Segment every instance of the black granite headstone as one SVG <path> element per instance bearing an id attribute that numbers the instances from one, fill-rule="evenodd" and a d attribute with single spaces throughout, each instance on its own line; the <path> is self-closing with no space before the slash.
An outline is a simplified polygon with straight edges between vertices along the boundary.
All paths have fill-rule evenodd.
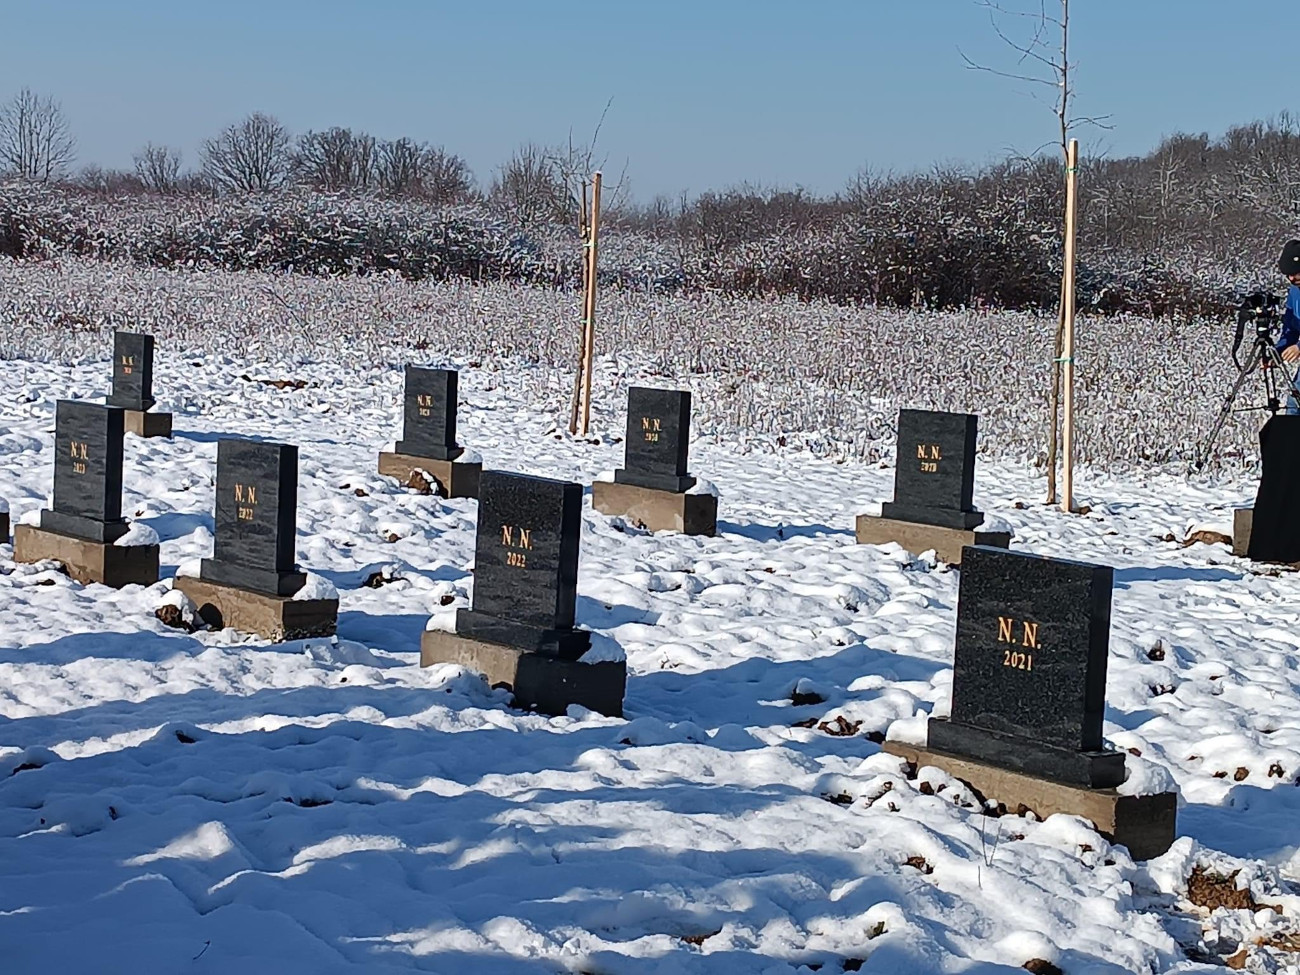
<path id="1" fill-rule="evenodd" d="M 458 388 L 458 372 L 451 370 L 407 366 L 404 371 L 404 416 L 403 439 L 396 444 L 396 453 L 452 462 L 463 453 L 463 448 L 456 444 L 456 423 Z"/>
<path id="2" fill-rule="evenodd" d="M 152 395 L 152 379 L 154 340 L 151 335 L 122 332 L 114 332 L 114 343 L 112 393 L 107 399 L 108 405 L 136 411 L 148 411 L 156 402 Z"/>
<path id="3" fill-rule="evenodd" d="M 898 421 L 894 500 L 881 505 L 883 517 L 966 530 L 978 527 L 984 520 L 983 514 L 973 508 L 974 468 L 978 417 L 974 415 L 902 409 Z"/>
<path id="4" fill-rule="evenodd" d="M 933 749 L 1054 780 L 1100 788 L 1118 785 L 1124 778 L 1124 754 L 1105 749 L 1102 738 L 1113 570 L 1109 567 L 1043 557 L 984 546 L 966 546 L 962 555 L 950 718 L 929 721 L 929 745 Z"/>
<path id="5" fill-rule="evenodd" d="M 298 456 L 297 446 L 226 438 L 218 442 L 214 558 L 202 560 L 200 574 L 203 580 L 274 595 L 291 595 L 303 587 L 306 578 L 295 563 Z"/>
<path id="6" fill-rule="evenodd" d="M 40 526 L 44 530 L 103 543 L 112 543 L 127 533 L 128 525 L 121 515 L 123 464 L 124 415 L 121 409 L 83 401 L 60 400 L 56 405 L 54 486 L 52 510 L 42 510 Z"/>
<path id="7" fill-rule="evenodd" d="M 614 471 L 615 482 L 683 494 L 696 483 L 696 479 L 687 473 L 690 426 L 691 392 L 631 386 L 628 395 L 627 428 L 625 446 L 625 467 Z"/>
<path id="8" fill-rule="evenodd" d="M 1248 558 L 1260 561 L 1286 563 L 1300 563 L 1300 506 L 1295 502 L 1300 495 L 1300 416 L 1280 414 L 1270 418 L 1260 431 L 1260 445 L 1262 472 L 1255 503 L 1247 552 Z"/>
<path id="9" fill-rule="evenodd" d="M 574 628 L 583 487 L 575 483 L 497 471 L 482 472 L 476 541 L 472 609 L 457 611 L 456 632 L 461 636 L 571 659 L 581 656 L 590 646 L 590 632 Z"/>

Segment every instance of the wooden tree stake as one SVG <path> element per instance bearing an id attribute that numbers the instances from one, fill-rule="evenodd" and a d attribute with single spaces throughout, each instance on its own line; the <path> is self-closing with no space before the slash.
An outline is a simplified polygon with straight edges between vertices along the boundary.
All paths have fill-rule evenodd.
<path id="1" fill-rule="evenodd" d="M 1061 356 L 1063 397 L 1062 473 L 1062 511 L 1073 512 L 1074 416 L 1074 336 L 1076 289 L 1076 239 L 1078 160 L 1078 139 L 1071 139 L 1068 146 L 1067 163 L 1065 241 L 1063 302 L 1064 336 Z"/>

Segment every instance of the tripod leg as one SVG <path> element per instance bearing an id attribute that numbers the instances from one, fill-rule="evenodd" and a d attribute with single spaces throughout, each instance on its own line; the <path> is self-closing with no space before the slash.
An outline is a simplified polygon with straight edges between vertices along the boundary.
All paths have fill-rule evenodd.
<path id="1" fill-rule="evenodd" d="M 1208 459 L 1214 444 L 1223 426 L 1232 412 L 1237 397 L 1247 378 L 1258 366 L 1261 357 L 1253 353 L 1240 368 L 1236 380 L 1225 398 L 1220 411 L 1209 433 L 1203 443 L 1193 463 L 1193 470 L 1200 472 Z"/>

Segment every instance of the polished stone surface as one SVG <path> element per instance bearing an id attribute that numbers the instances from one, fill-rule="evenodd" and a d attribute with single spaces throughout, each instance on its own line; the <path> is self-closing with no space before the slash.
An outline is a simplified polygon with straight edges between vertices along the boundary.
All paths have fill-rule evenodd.
<path id="1" fill-rule="evenodd" d="M 973 488 L 978 416 L 969 414 L 903 409 L 898 418 L 894 500 L 882 505 L 882 515 L 887 518 L 913 521 L 961 529 L 976 528 L 983 520 L 983 515 L 973 508 Z"/>
<path id="2" fill-rule="evenodd" d="M 201 576 L 204 580 L 284 596 L 299 590 L 306 580 L 295 564 L 298 457 L 297 446 L 232 439 L 218 441 L 214 557 L 202 561 Z"/>
<path id="3" fill-rule="evenodd" d="M 456 423 L 458 392 L 458 374 L 455 370 L 434 369 L 407 365 L 405 369 L 403 439 L 397 442 L 395 449 L 397 453 L 448 461 L 456 459 L 463 453 L 463 448 L 456 444 Z"/>
<path id="4" fill-rule="evenodd" d="M 581 525 L 582 487 L 575 483 L 497 471 L 483 471 L 480 481 L 472 609 L 459 611 L 455 630 L 461 635 L 540 652 L 574 655 L 585 651 L 586 631 L 574 631 L 577 573 Z"/>
<path id="5" fill-rule="evenodd" d="M 107 399 L 108 405 L 139 411 L 148 411 L 156 402 L 152 394 L 152 378 L 154 347 L 154 339 L 152 335 L 123 332 L 114 332 L 112 392 Z"/>
<path id="6" fill-rule="evenodd" d="M 625 467 L 615 471 L 615 482 L 679 493 L 684 492 L 696 483 L 696 479 L 688 475 L 688 457 L 690 430 L 691 393 L 687 391 L 632 386 L 629 390 L 625 450 Z"/>
<path id="7" fill-rule="evenodd" d="M 1300 417 L 1281 414 L 1269 418 L 1260 431 L 1262 473 L 1253 511 L 1246 554 L 1251 560 L 1286 563 L 1300 563 L 1300 483 Z"/>
<path id="8" fill-rule="evenodd" d="M 1102 737 L 1113 571 L 1110 567 L 1047 558 L 974 545 L 963 552 L 960 583 L 950 722 L 931 722 L 931 747 L 977 758 L 1001 766 L 1101 788 L 1122 781 L 1123 765 L 1104 749 Z"/>
<path id="9" fill-rule="evenodd" d="M 121 409 L 83 401 L 61 400 L 56 404 L 53 509 L 41 512 L 41 527 L 47 530 L 99 542 L 112 542 L 126 533 L 127 525 L 121 515 L 123 463 L 124 414 Z"/>

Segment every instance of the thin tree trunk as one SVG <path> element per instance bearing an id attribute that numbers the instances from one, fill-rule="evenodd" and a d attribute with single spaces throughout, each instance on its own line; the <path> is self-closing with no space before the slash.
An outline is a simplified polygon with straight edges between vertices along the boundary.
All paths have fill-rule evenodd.
<path id="1" fill-rule="evenodd" d="M 1044 503 L 1051 505 L 1057 503 L 1056 477 L 1061 380 L 1061 365 L 1060 360 L 1063 351 L 1065 318 L 1064 292 L 1065 283 L 1063 278 L 1061 289 L 1061 298 L 1058 315 L 1058 325 L 1055 334 L 1051 367 L 1052 373 L 1049 403 L 1050 423 L 1048 435 L 1047 460 L 1047 496 Z"/>

